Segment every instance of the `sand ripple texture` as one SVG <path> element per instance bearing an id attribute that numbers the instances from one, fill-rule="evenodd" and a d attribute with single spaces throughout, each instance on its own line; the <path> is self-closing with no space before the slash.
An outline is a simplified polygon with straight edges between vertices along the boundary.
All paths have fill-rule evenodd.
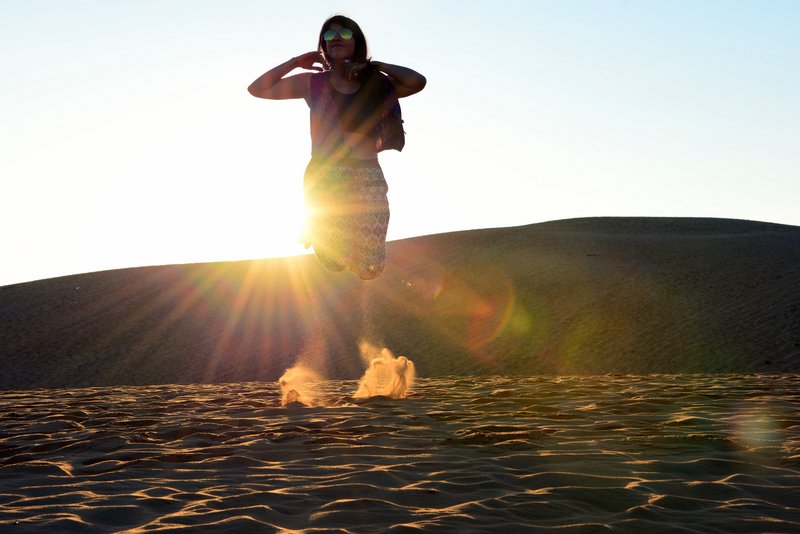
<path id="1" fill-rule="evenodd" d="M 355 382 L 324 382 L 318 386 L 331 405 L 322 407 L 280 406 L 277 385 L 260 383 L 22 391 L 0 393 L 0 529 L 4 532 L 269 532 L 273 531 L 378 532 L 605 532 L 800 532 L 800 376 L 664 376 L 419 379 L 413 398 L 398 400 L 376 398 L 354 403 Z"/>

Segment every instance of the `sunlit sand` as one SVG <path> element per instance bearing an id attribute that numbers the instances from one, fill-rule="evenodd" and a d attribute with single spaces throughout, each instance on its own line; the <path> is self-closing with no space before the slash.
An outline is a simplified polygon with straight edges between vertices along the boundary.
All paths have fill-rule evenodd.
<path id="1" fill-rule="evenodd" d="M 377 397 L 384 397 L 392 399 L 400 399 L 405 398 L 413 386 L 415 378 L 415 367 L 413 362 L 404 356 L 395 357 L 388 348 L 379 348 L 364 341 L 360 346 L 362 358 L 367 362 L 368 366 L 359 382 L 359 386 L 354 396 L 355 398 L 362 399 Z"/>
<path id="2" fill-rule="evenodd" d="M 590 530 L 718 532 L 797 532 L 800 522 L 798 455 L 800 448 L 800 376 L 685 375 L 511 378 L 503 377 L 420 378 L 412 398 L 361 403 L 351 400 L 358 381 L 325 381 L 317 389 L 322 406 L 282 405 L 279 385 L 257 383 L 52 390 L 1 393 L 0 525 L 8 532 L 73 531 L 147 531 L 191 526 L 212 531 L 340 528 L 348 532 L 380 532 L 403 526 L 431 532 L 491 531 L 500 523 L 511 530 L 568 527 Z"/>

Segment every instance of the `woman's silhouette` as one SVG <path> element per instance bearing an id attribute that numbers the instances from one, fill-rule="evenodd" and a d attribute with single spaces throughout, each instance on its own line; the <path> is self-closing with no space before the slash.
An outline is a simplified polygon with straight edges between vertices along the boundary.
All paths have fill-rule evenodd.
<path id="1" fill-rule="evenodd" d="M 385 240 L 389 217 L 386 182 L 376 154 L 385 149 L 402 150 L 404 143 L 401 114 L 398 99 L 421 91 L 426 83 L 424 76 L 408 68 L 371 60 L 368 55 L 367 42 L 358 24 L 346 17 L 337 15 L 324 22 L 319 35 L 317 51 L 307 52 L 271 69 L 253 82 L 248 89 L 253 96 L 270 99 L 304 98 L 310 108 L 311 122 L 312 156 L 304 177 L 304 190 L 309 224 L 303 239 L 307 247 L 312 245 L 320 262 L 332 272 L 348 269 L 364 280 L 373 279 L 383 271 Z M 315 71 L 289 75 L 296 68 Z"/>

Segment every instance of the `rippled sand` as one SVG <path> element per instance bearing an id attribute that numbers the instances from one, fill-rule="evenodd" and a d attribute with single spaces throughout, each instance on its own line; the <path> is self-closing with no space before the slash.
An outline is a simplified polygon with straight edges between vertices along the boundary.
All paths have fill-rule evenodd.
<path id="1" fill-rule="evenodd" d="M 562 378 L 482 378 L 418 379 L 411 399 L 353 401 L 356 381 L 320 382 L 319 393 L 327 407 L 281 406 L 278 384 L 254 383 L 21 391 L 0 393 L 0 528 L 3 532 L 93 532 L 158 530 L 255 532 L 325 529 L 344 532 L 420 531 L 439 532 L 533 531 L 561 527 L 569 531 L 800 532 L 800 377 L 795 375 L 750 376 L 665 375 Z"/>

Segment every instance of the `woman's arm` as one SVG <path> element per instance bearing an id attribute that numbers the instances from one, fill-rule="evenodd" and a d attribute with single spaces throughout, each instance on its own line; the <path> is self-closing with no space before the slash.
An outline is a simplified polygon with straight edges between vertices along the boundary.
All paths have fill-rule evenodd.
<path id="1" fill-rule="evenodd" d="M 277 66 L 263 74 L 252 83 L 248 88 L 249 93 L 256 97 L 268 99 L 282 99 L 303 98 L 308 100 L 310 96 L 310 84 L 309 80 L 312 73 L 307 72 L 285 77 L 296 68 L 302 68 L 310 70 L 321 71 L 322 67 L 316 65 L 316 63 L 322 64 L 322 58 L 318 52 L 310 52 L 291 59 Z"/>
<path id="2" fill-rule="evenodd" d="M 409 96 L 419 92 L 426 86 L 426 78 L 421 74 L 409 68 L 376 61 L 370 61 L 371 65 L 375 66 L 378 70 L 389 76 L 394 84 L 398 98 Z"/>

